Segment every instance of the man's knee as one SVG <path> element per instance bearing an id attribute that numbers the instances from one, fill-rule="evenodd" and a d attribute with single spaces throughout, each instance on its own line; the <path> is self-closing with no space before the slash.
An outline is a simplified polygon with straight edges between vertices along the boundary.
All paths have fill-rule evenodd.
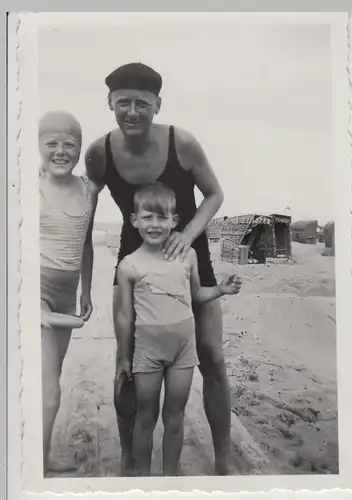
<path id="1" fill-rule="evenodd" d="M 209 372 L 211 374 L 222 373 L 224 370 L 224 357 L 222 343 L 222 313 L 221 304 L 219 300 L 204 304 L 203 304 L 195 308 L 196 335 L 197 341 L 197 350 L 200 363 L 200 368 L 203 373 Z"/>
<path id="2" fill-rule="evenodd" d="M 221 344 L 223 327 L 222 322 L 222 308 L 220 300 L 216 300 L 202 304 L 197 304 L 193 305 L 193 310 L 195 319 L 195 323 L 197 340 L 207 342 L 217 343 Z"/>
<path id="3" fill-rule="evenodd" d="M 215 343 L 209 342 L 198 342 L 197 346 L 197 350 L 199 359 L 199 367 L 203 375 L 208 375 L 212 376 L 223 375 L 225 371 L 225 361 L 222 346 Z"/>

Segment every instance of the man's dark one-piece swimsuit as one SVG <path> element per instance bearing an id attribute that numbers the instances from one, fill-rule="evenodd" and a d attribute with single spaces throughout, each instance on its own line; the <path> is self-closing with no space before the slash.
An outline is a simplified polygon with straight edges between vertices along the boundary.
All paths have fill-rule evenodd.
<path id="1" fill-rule="evenodd" d="M 114 164 L 111 149 L 110 140 L 111 132 L 105 138 L 106 160 L 106 171 L 103 179 L 110 192 L 113 199 L 120 209 L 123 217 L 123 222 L 117 266 L 122 259 L 136 250 L 141 245 L 143 240 L 130 221 L 130 215 L 133 211 L 133 198 L 136 190 L 142 186 L 126 182 L 119 174 Z M 176 212 L 179 216 L 179 222 L 176 230 L 182 231 L 193 218 L 197 210 L 194 193 L 195 184 L 192 174 L 184 169 L 180 164 L 176 152 L 174 134 L 174 127 L 170 125 L 168 157 L 166 165 L 162 173 L 157 179 L 174 190 L 176 197 Z M 211 261 L 207 236 L 204 231 L 193 241 L 192 246 L 196 252 L 198 261 L 198 268 L 201 286 L 213 286 L 217 284 Z M 116 285 L 116 270 L 113 283 Z"/>

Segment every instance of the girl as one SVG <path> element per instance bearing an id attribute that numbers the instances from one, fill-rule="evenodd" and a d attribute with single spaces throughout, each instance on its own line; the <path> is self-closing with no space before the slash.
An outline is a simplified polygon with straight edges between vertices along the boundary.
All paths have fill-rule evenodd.
<path id="1" fill-rule="evenodd" d="M 43 409 L 43 455 L 44 475 L 48 468 L 48 462 L 53 425 L 59 407 L 61 394 L 59 381 L 63 362 L 70 340 L 72 328 L 80 328 L 90 317 L 92 310 L 90 295 L 93 259 L 93 247 L 89 229 L 92 225 L 97 201 L 98 188 L 92 181 L 72 174 L 80 156 L 82 137 L 81 126 L 71 114 L 63 111 L 55 111 L 46 114 L 39 123 L 39 150 L 42 162 L 40 172 L 40 269 L 42 324 L 41 330 L 42 342 L 42 387 Z M 76 293 L 81 276 L 81 308 L 80 315 L 76 317 Z"/>

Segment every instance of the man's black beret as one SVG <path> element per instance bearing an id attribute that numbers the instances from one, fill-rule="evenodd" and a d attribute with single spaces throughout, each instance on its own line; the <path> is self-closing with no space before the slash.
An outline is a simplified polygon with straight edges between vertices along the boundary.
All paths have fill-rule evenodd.
<path id="1" fill-rule="evenodd" d="M 106 77 L 105 82 L 111 92 L 118 89 L 135 89 L 149 91 L 158 96 L 162 86 L 162 79 L 161 75 L 148 66 L 141 63 L 131 63 L 119 67 Z"/>

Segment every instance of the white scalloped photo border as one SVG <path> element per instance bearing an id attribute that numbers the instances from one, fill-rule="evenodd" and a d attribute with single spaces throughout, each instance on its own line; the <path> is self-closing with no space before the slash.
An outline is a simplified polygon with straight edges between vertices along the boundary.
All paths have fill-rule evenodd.
<path id="1" fill-rule="evenodd" d="M 65 494 L 113 496 L 120 492 L 146 493 L 159 491 L 196 493 L 239 492 L 278 490 L 322 490 L 334 488 L 347 488 L 351 486 L 352 454 L 350 443 L 350 423 L 352 408 L 352 392 L 350 386 L 351 319 L 352 289 L 351 285 L 352 269 L 351 263 L 352 209 L 351 196 L 352 186 L 351 163 L 352 153 L 352 19 L 347 13 L 287 14 L 273 14 L 207 13 L 139 13 L 135 14 L 89 13 L 75 13 L 39 14 L 28 13 L 20 15 L 17 26 L 17 50 L 19 106 L 17 112 L 18 127 L 16 196 L 18 205 L 15 220 L 13 214 L 9 213 L 9 224 L 16 224 L 20 242 L 20 256 L 18 260 L 16 282 L 19 296 L 8 300 L 16 300 L 19 342 L 18 349 L 18 377 L 20 384 L 18 403 L 21 410 L 21 425 L 19 431 L 19 438 L 22 445 L 20 472 L 23 482 L 23 489 L 28 492 Z M 336 476 L 264 476 L 148 478 L 87 478 L 43 479 L 41 463 L 41 385 L 39 345 L 34 338 L 40 328 L 39 291 L 39 260 L 38 177 L 36 171 L 37 120 L 38 116 L 37 31 L 39 23 L 90 23 L 96 26 L 100 23 L 145 22 L 155 21 L 171 15 L 173 22 L 192 22 L 195 18 L 207 23 L 219 18 L 226 22 L 267 22 L 269 15 L 274 22 L 288 21 L 327 22 L 331 25 L 333 62 L 333 114 L 334 146 L 336 238 L 336 259 L 338 359 L 339 439 L 340 474 Z"/>

